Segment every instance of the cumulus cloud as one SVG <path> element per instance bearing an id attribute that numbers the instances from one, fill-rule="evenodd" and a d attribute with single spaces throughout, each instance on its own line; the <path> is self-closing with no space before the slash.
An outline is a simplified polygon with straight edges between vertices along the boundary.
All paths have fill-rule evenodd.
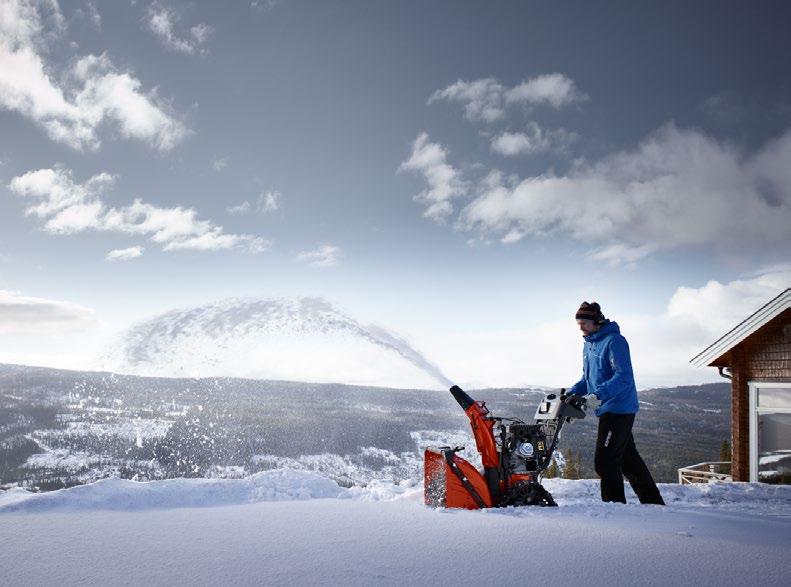
<path id="1" fill-rule="evenodd" d="M 70 369 L 96 369 L 94 358 L 105 343 L 109 332 L 109 326 L 101 322 L 92 310 L 71 302 L 30 296 L 17 292 L 0 290 L 0 363 L 40 365 Z"/>
<path id="2" fill-rule="evenodd" d="M 254 10 L 260 12 L 267 12 L 275 8 L 280 5 L 284 4 L 286 0 L 252 0 L 250 3 L 250 7 Z"/>
<path id="3" fill-rule="evenodd" d="M 250 212 L 261 213 L 265 214 L 274 212 L 280 209 L 282 197 L 281 191 L 273 190 L 260 193 L 255 202 L 245 201 L 240 204 L 226 208 L 226 211 L 231 214 L 246 214 Z"/>
<path id="4" fill-rule="evenodd" d="M 465 117 L 469 120 L 491 123 L 504 119 L 506 113 L 506 107 L 510 105 L 537 106 L 545 105 L 558 109 L 586 99 L 586 95 L 578 90 L 574 81 L 561 73 L 553 73 L 533 77 L 511 88 L 504 86 L 494 78 L 487 78 L 471 81 L 459 80 L 445 89 L 434 92 L 428 100 L 429 104 L 442 100 L 464 104 Z"/>
<path id="5" fill-rule="evenodd" d="M 25 296 L 13 291 L 0 290 L 0 333 L 8 334 L 52 332 L 65 329 L 74 330 L 83 330 L 93 327 L 96 322 L 93 311 L 68 302 Z"/>
<path id="6" fill-rule="evenodd" d="M 503 107 L 503 86 L 493 78 L 486 78 L 470 82 L 459 80 L 445 89 L 436 91 L 428 100 L 429 104 L 437 101 L 444 100 L 464 103 L 465 117 L 474 121 L 494 122 L 503 118 L 505 114 Z"/>
<path id="7" fill-rule="evenodd" d="M 136 198 L 131 205 L 119 208 L 106 206 L 101 198 L 102 193 L 113 185 L 115 177 L 107 173 L 97 174 L 82 184 L 74 181 L 72 172 L 68 169 L 57 168 L 32 171 L 14 178 L 9 185 L 12 192 L 30 201 L 26 209 L 26 214 L 35 216 L 44 222 L 43 229 L 51 234 L 74 234 L 88 230 L 109 231 L 128 234 L 148 236 L 151 241 L 162 246 L 163 250 L 170 251 L 190 249 L 195 250 L 243 249 L 253 252 L 261 252 L 270 247 L 270 241 L 253 235 L 225 233 L 222 227 L 206 220 L 199 220 L 195 210 L 181 207 L 165 208 L 153 205 Z"/>
<path id="8" fill-rule="evenodd" d="M 212 165 L 213 169 L 218 172 L 223 171 L 227 166 L 229 158 L 227 157 L 218 157 L 213 160 Z"/>
<path id="9" fill-rule="evenodd" d="M 679 287 L 668 302 L 667 318 L 681 324 L 686 324 L 703 332 L 712 342 L 726 333 L 748 316 L 791 285 L 791 262 L 764 267 L 752 273 L 727 283 L 711 280 L 700 288 Z"/>
<path id="10" fill-rule="evenodd" d="M 320 268 L 326 268 L 335 266 L 338 264 L 341 253 L 341 249 L 337 246 L 329 244 L 324 244 L 313 250 L 300 252 L 296 257 L 296 261 L 306 263 L 313 267 Z"/>
<path id="11" fill-rule="evenodd" d="M 83 19 L 91 23 L 96 30 L 101 30 L 102 20 L 95 1 L 93 0 L 87 0 L 82 7 L 76 9 L 74 14 L 79 18 Z"/>
<path id="12" fill-rule="evenodd" d="M 127 248 L 112 250 L 107 254 L 106 259 L 110 261 L 124 261 L 133 259 L 142 256 L 144 249 L 142 246 L 135 246 Z"/>
<path id="13" fill-rule="evenodd" d="M 414 172 L 422 174 L 428 184 L 428 188 L 415 196 L 415 200 L 427 206 L 423 216 L 439 221 L 445 218 L 453 213 L 452 200 L 464 194 L 467 189 L 459 171 L 447 162 L 447 152 L 439 143 L 430 143 L 428 135 L 424 132 L 419 135 L 415 141 L 409 158 L 402 163 L 399 170 Z"/>
<path id="14" fill-rule="evenodd" d="M 0 11 L 0 108 L 19 113 L 41 126 L 52 140 L 64 143 L 76 149 L 96 149 L 101 145 L 97 133 L 100 126 L 106 123 L 114 124 L 123 136 L 144 141 L 161 150 L 169 150 L 188 134 L 183 124 L 173 117 L 167 104 L 157 96 L 156 91 L 142 92 L 140 81 L 130 73 L 118 69 L 106 55 L 88 55 L 76 60 L 58 76 L 54 76 L 53 67 L 44 60 L 47 44 L 51 38 L 63 35 L 62 19 L 56 2 L 38 2 L 22 0 L 7 0 Z"/>
<path id="15" fill-rule="evenodd" d="M 548 105 L 556 109 L 587 99 L 586 95 L 578 90 L 574 81 L 561 73 L 552 73 L 531 78 L 510 89 L 505 92 L 505 100 L 507 104 Z"/>
<path id="16" fill-rule="evenodd" d="M 791 264 L 781 264 L 764 268 L 731 281 L 711 281 L 699 287 L 679 286 L 659 310 L 651 313 L 631 312 L 608 304 L 607 299 L 599 299 L 607 316 L 617 322 L 629 342 L 638 387 L 687 385 L 721 380 L 715 369 L 693 367 L 688 361 L 791 285 Z M 416 337 L 416 344 L 462 384 L 480 387 L 504 387 L 528 385 L 568 386 L 578 379 L 581 371 L 580 352 L 582 341 L 572 318 L 548 316 L 541 320 L 525 322 L 525 328 L 499 331 L 477 331 Z M 577 307 L 579 299 L 575 294 L 558 293 L 568 298 L 566 305 L 571 308 Z"/>
<path id="17" fill-rule="evenodd" d="M 577 138 L 577 134 L 563 129 L 558 129 L 547 131 L 543 129 L 535 122 L 528 123 L 524 132 L 504 132 L 491 139 L 490 148 L 495 152 L 507 157 L 516 157 L 522 155 L 530 155 L 550 151 L 563 152 Z"/>
<path id="18" fill-rule="evenodd" d="M 204 23 L 200 23 L 191 27 L 188 31 L 178 34 L 176 29 L 180 22 L 180 16 L 173 9 L 169 8 L 158 2 L 154 2 L 148 9 L 146 23 L 150 31 L 154 33 L 165 46 L 172 50 L 188 55 L 198 54 L 203 55 L 208 54 L 208 49 L 204 46 L 213 29 Z"/>
<path id="19" fill-rule="evenodd" d="M 548 173 L 516 181 L 496 171 L 490 172 L 460 216 L 459 226 L 487 234 L 519 234 L 540 237 L 559 234 L 600 247 L 591 254 L 612 263 L 634 261 L 656 250 L 708 244 L 782 242 L 791 241 L 791 165 L 791 131 L 768 144 L 755 155 L 745 156 L 729 144 L 722 143 L 696 130 L 684 130 L 670 124 L 653 133 L 634 150 L 617 153 L 594 164 L 580 164 L 566 175 L 560 176 Z"/>

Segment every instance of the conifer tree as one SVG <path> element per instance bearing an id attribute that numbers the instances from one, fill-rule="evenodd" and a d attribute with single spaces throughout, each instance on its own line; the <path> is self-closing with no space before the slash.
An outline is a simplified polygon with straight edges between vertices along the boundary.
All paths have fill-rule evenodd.
<path id="1" fill-rule="evenodd" d="M 580 477 L 579 467 L 580 463 L 580 456 L 578 452 L 576 456 L 574 452 L 570 450 L 567 457 L 563 477 L 567 479 L 579 479 Z"/>
<path id="2" fill-rule="evenodd" d="M 543 475 L 544 478 L 556 478 L 558 475 L 558 466 L 556 458 L 553 457 L 551 462 L 549 466 L 545 471 Z"/>

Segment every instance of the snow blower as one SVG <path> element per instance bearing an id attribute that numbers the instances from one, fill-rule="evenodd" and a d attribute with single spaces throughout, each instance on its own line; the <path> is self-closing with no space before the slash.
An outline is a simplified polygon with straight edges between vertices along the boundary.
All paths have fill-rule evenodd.
<path id="1" fill-rule="evenodd" d="M 431 507 L 478 509 L 482 508 L 532 505 L 557 506 L 551 495 L 540 483 L 541 475 L 549 466 L 564 422 L 585 418 L 585 399 L 577 395 L 566 395 L 563 389 L 559 395 L 552 393 L 546 394 L 536 411 L 534 424 L 528 424 L 518 419 L 491 416 L 484 402 L 474 400 L 455 384 L 449 391 L 468 416 L 484 469 L 482 473 L 472 464 L 456 454 L 465 447 L 428 447 L 424 453 L 424 502 Z"/>

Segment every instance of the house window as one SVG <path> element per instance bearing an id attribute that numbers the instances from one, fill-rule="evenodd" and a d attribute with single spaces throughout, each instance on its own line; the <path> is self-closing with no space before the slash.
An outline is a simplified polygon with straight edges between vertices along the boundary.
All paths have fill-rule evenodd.
<path id="1" fill-rule="evenodd" d="M 750 481 L 791 485 L 791 383 L 775 383 L 749 382 L 750 398 Z"/>

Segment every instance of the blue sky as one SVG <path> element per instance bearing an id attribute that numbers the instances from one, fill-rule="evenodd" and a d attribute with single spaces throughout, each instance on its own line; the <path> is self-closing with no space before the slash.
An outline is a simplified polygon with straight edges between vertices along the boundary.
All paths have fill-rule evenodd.
<path id="1" fill-rule="evenodd" d="M 582 300 L 597 300 L 631 340 L 640 384 L 672 384 L 714 377 L 686 366 L 688 358 L 791 283 L 791 82 L 786 61 L 791 49 L 787 30 L 791 9 L 779 1 L 756 7 L 742 2 L 658 3 L 429 2 L 85 2 L 0 0 L 0 361 L 84 367 L 104 336 L 157 313 L 234 296 L 322 296 L 359 319 L 398 331 L 457 380 L 490 385 L 561 384 L 575 380 L 580 352 L 572 314 Z"/>

